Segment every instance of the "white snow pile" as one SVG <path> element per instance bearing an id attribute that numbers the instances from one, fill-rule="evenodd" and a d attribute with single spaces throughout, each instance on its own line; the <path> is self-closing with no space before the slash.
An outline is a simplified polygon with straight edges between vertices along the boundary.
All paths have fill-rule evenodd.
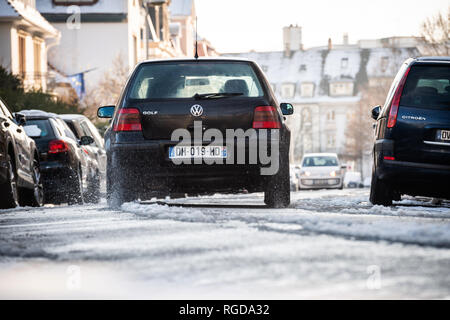
<path id="1" fill-rule="evenodd" d="M 329 210 L 323 205 L 316 203 L 316 208 L 321 206 L 323 210 L 312 211 L 313 207 L 308 210 L 296 209 L 269 209 L 261 207 L 251 208 L 234 208 L 226 210 L 220 208 L 196 208 L 173 206 L 154 204 L 127 203 L 122 206 L 123 211 L 152 219 L 165 219 L 184 222 L 207 223 L 214 223 L 220 225 L 229 225 L 234 222 L 245 223 L 249 227 L 258 229 L 263 232 L 297 233 L 303 236 L 318 234 L 343 237 L 353 239 L 375 241 L 384 241 L 440 247 L 450 247 L 450 219 L 415 216 L 421 209 L 407 207 L 402 209 L 388 208 L 377 206 L 370 206 L 366 203 L 357 205 L 354 200 L 342 199 L 325 199 L 331 209 L 338 203 L 342 207 L 345 201 L 354 201 L 347 209 Z M 450 216 L 450 208 L 425 208 L 429 210 L 433 209 L 440 210 L 433 214 Z M 318 198 L 313 201 L 324 201 Z M 201 199 L 197 205 L 201 205 Z M 412 215 L 410 209 L 414 209 Z M 286 224 L 286 228 L 281 227 Z"/>
<path id="2" fill-rule="evenodd" d="M 162 205 L 158 204 L 142 204 L 135 202 L 128 203 L 124 203 L 121 207 L 122 211 L 136 214 L 136 215 L 154 219 L 166 219 L 178 221 L 189 222 L 212 222 L 214 221 L 213 217 L 203 214 L 202 211 L 190 208 L 188 209 L 175 206 Z"/>
<path id="3" fill-rule="evenodd" d="M 374 206 L 369 202 L 368 195 L 346 195 L 345 197 L 327 196 L 319 198 L 307 198 L 298 200 L 294 203 L 293 207 L 300 209 L 324 212 L 337 212 L 345 214 L 363 214 L 376 215 L 399 216 L 421 217 L 438 218 L 450 218 L 450 208 L 447 206 L 431 206 L 431 200 L 406 199 L 394 203 L 395 205 L 391 207 L 378 206 Z"/>

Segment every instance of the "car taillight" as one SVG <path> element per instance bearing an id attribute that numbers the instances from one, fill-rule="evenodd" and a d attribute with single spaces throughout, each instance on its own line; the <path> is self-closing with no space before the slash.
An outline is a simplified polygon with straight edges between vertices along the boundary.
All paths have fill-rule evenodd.
<path id="1" fill-rule="evenodd" d="M 399 107 L 400 102 L 403 91 L 406 81 L 406 80 L 411 68 L 409 67 L 402 78 L 397 88 L 393 98 L 392 101 L 389 113 L 387 128 L 393 128 L 396 124 Z"/>
<path id="2" fill-rule="evenodd" d="M 49 154 L 54 154 L 67 152 L 69 149 L 65 141 L 59 140 L 53 140 L 49 142 L 48 151 Z"/>
<path id="3" fill-rule="evenodd" d="M 279 129 L 281 126 L 279 119 L 277 109 L 272 106 L 260 106 L 256 107 L 254 111 L 253 128 L 258 129 Z"/>
<path id="4" fill-rule="evenodd" d="M 139 110 L 134 108 L 123 108 L 125 109 L 120 109 L 118 113 L 118 117 L 115 125 L 114 126 L 114 131 L 142 131 L 142 127 L 141 122 Z"/>

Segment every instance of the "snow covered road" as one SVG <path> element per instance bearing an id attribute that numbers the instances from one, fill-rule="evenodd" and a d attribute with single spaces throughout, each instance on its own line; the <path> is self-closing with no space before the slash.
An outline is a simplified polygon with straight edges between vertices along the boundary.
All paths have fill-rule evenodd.
<path id="1" fill-rule="evenodd" d="M 425 199 L 406 199 L 389 209 L 368 204 L 368 189 L 300 192 L 292 193 L 292 206 L 287 209 L 267 209 L 262 204 L 262 194 L 240 195 L 221 195 L 156 202 L 123 204 L 122 210 L 113 211 L 107 208 L 105 203 L 93 206 L 48 206 L 40 209 L 24 208 L 0 211 L 0 298 L 184 298 L 188 299 L 293 298 L 450 298 L 450 202 L 435 206 Z"/>

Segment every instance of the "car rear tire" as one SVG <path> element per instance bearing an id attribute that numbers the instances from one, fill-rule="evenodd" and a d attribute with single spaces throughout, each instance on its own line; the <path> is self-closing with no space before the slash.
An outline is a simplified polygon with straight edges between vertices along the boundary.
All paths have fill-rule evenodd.
<path id="1" fill-rule="evenodd" d="M 394 193 L 391 187 L 383 180 L 379 179 L 374 168 L 372 174 L 371 188 L 370 195 L 370 202 L 374 205 L 391 206 L 394 198 Z"/>
<path id="2" fill-rule="evenodd" d="M 265 192 L 264 197 L 264 201 L 266 205 L 270 208 L 287 208 L 290 204 L 290 185 L 289 162 L 289 158 L 287 152 L 281 153 L 278 173 L 268 178 Z"/>
<path id="3" fill-rule="evenodd" d="M 82 180 L 82 175 L 80 167 L 74 174 L 72 178 L 72 187 L 68 194 L 68 198 L 67 201 L 69 205 L 80 205 L 84 204 L 84 194 Z"/>
<path id="4" fill-rule="evenodd" d="M 125 177 L 121 176 L 114 176 L 114 173 L 107 169 L 107 203 L 110 208 L 117 209 L 121 207 L 123 203 L 130 202 L 135 200 L 136 196 L 132 196 L 132 191 L 129 190 L 130 186 L 126 182 Z"/>
<path id="5" fill-rule="evenodd" d="M 5 209 L 19 207 L 19 196 L 17 184 L 17 178 L 15 168 L 11 156 L 7 154 L 7 180 L 4 184 L 0 185 L 0 194 L 2 195 L 0 199 L 0 208 Z"/>
<path id="6" fill-rule="evenodd" d="M 44 205 L 44 191 L 41 176 L 39 162 L 36 160 L 34 160 L 32 169 L 33 179 L 34 184 L 33 189 L 29 190 L 30 189 L 25 189 L 21 190 L 20 197 L 20 205 L 25 206 L 40 207 Z"/>
<path id="7" fill-rule="evenodd" d="M 97 173 L 92 179 L 89 184 L 88 190 L 86 194 L 85 199 L 87 203 L 95 203 L 95 204 L 100 202 L 100 177 L 98 173 Z"/>
<path id="8" fill-rule="evenodd" d="M 136 199 L 130 196 L 130 192 L 127 191 L 125 186 L 122 186 L 122 183 L 118 182 L 115 182 L 111 187 L 111 189 L 107 196 L 107 200 L 108 206 L 112 208 L 117 209 L 121 207 L 123 203 L 130 202 Z"/>

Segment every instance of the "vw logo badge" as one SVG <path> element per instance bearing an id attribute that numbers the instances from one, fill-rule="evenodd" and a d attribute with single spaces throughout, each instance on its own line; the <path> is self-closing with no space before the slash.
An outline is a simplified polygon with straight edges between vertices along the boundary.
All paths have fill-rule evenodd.
<path id="1" fill-rule="evenodd" d="M 203 113 L 203 111 L 204 111 L 202 106 L 197 104 L 198 105 L 193 105 L 190 110 L 191 114 L 196 117 L 200 117 Z"/>

